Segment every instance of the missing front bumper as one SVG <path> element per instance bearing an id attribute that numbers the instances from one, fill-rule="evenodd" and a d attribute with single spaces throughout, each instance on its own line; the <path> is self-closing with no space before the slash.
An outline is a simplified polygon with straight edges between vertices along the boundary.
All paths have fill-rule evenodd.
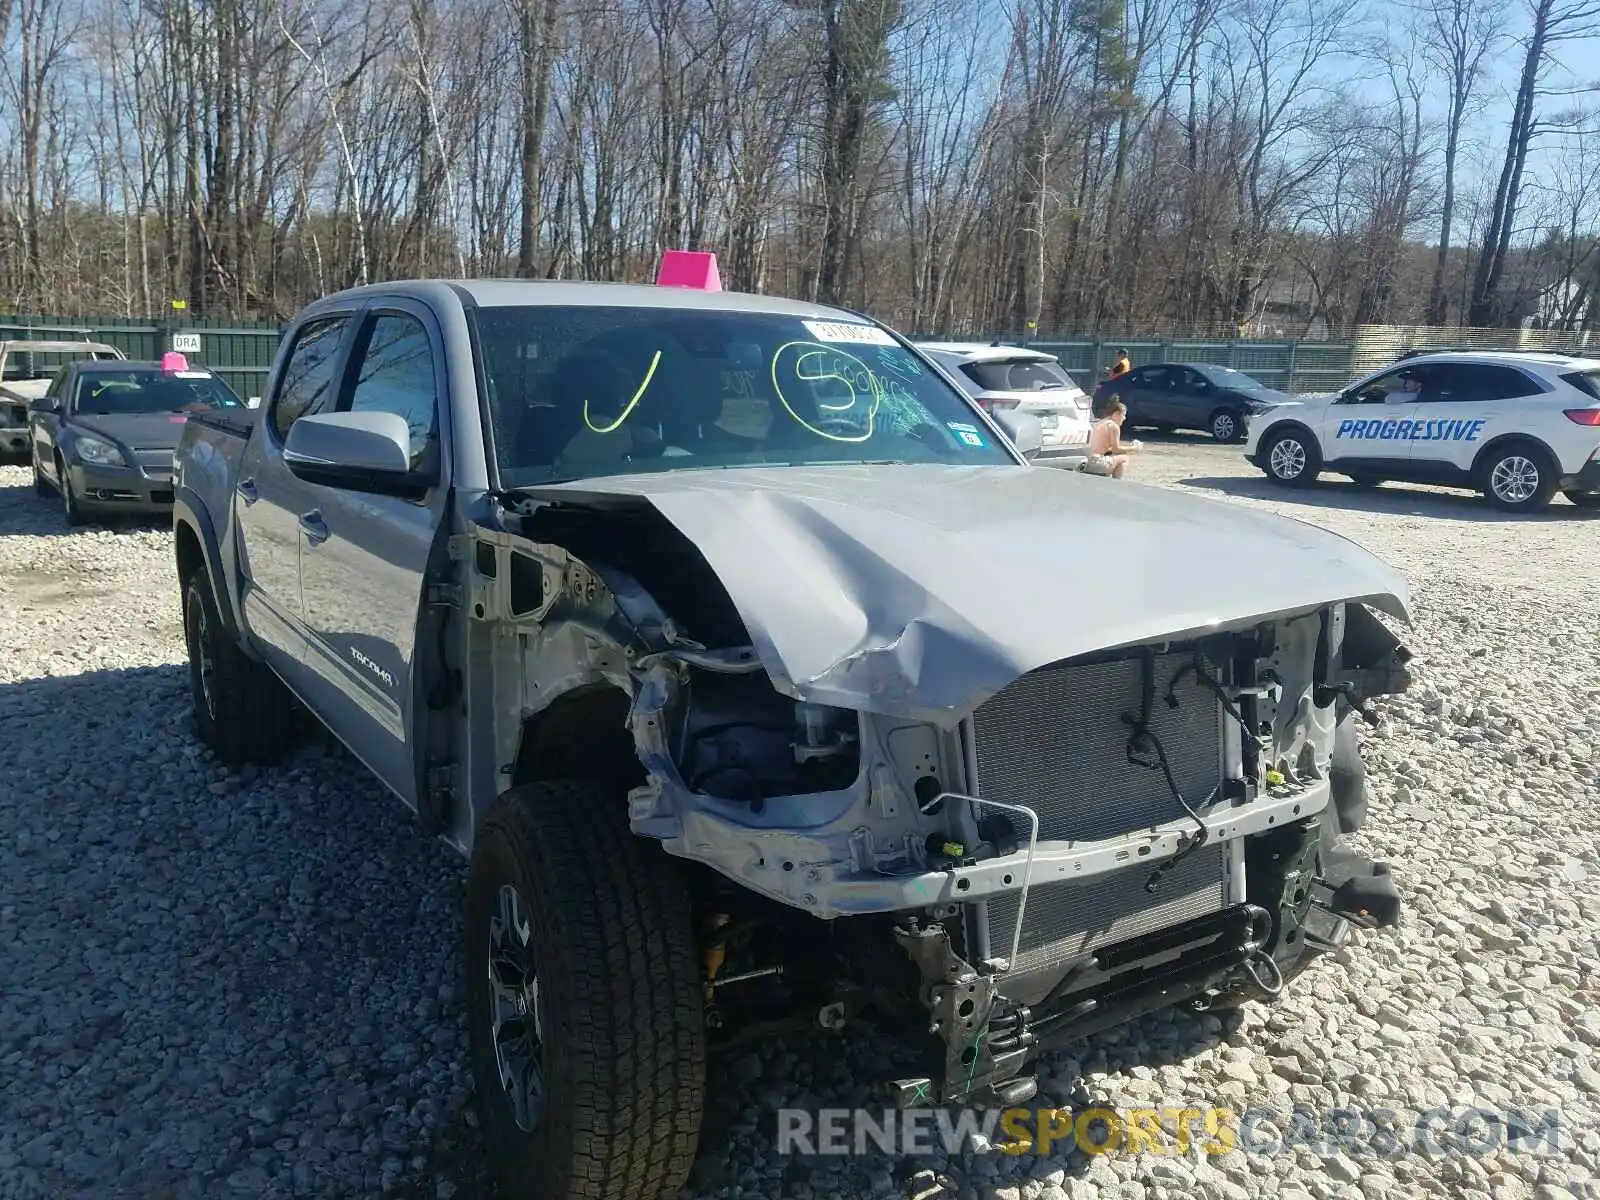
<path id="1" fill-rule="evenodd" d="M 953 1102 L 1002 1106 L 1023 1103 L 1037 1091 L 1028 1065 L 1043 1053 L 1168 1007 L 1185 1003 L 1199 1010 L 1249 999 L 1272 999 L 1319 954 L 1342 943 L 1351 924 L 1381 928 L 1398 923 L 1401 903 L 1385 864 L 1337 850 L 1326 872 L 1315 877 L 1292 904 L 1300 916 L 1290 924 L 1261 904 L 1248 902 L 1092 951 L 1073 962 L 1048 996 L 1033 1006 L 1011 1002 L 1002 995 L 1005 960 L 989 960 L 974 966 L 960 957 L 942 925 L 904 926 L 895 935 L 921 971 L 930 1018 L 929 1031 L 943 1048 L 942 1073 L 895 1081 L 891 1091 L 901 1105 Z"/>

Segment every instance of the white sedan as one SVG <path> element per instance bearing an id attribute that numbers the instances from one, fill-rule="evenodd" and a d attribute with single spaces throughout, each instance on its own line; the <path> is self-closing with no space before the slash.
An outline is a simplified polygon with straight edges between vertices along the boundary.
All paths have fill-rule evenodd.
<path id="1" fill-rule="evenodd" d="M 919 342 L 916 347 L 950 371 L 956 380 L 979 404 L 991 413 L 1014 409 L 1038 418 L 1043 435 L 1039 458 L 1086 458 L 1091 418 L 1089 396 L 1071 380 L 1054 356 L 1039 350 L 996 344 L 944 342 Z"/>

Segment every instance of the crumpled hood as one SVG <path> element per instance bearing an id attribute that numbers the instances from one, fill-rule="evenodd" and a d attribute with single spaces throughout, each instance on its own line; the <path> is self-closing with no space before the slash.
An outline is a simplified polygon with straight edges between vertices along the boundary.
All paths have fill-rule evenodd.
<path id="1" fill-rule="evenodd" d="M 643 497 L 698 547 L 727 589 L 775 686 L 800 699 L 952 724 L 1017 676 L 1062 658 L 1163 638 L 1197 634 L 1340 600 L 1360 600 L 1408 621 L 1406 581 L 1395 570 L 1353 542 L 1305 523 L 1171 490 L 1043 467 L 963 467 L 890 465 L 678 471 L 595 479 L 526 490 L 529 496 L 578 501 L 583 494 Z"/>
<path id="2" fill-rule="evenodd" d="M 72 419 L 73 426 L 81 431 L 93 434 L 130 448 L 151 449 L 176 449 L 186 424 L 186 418 L 181 413 L 138 413 L 134 414 L 76 414 Z"/>

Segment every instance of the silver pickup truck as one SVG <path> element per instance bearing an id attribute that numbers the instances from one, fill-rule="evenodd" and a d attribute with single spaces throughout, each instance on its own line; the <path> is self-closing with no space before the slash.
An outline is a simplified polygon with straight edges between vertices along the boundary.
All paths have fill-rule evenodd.
<path id="1" fill-rule="evenodd" d="M 939 366 L 895 333 L 853 312 L 795 301 L 682 287 L 432 280 L 365 287 L 320 299 L 290 323 L 259 410 L 191 417 L 176 455 L 175 543 L 199 736 L 223 761 L 269 761 L 287 748 L 303 705 L 468 863 L 464 921 L 472 1066 L 487 1139 L 512 1195 L 620 1199 L 674 1195 L 696 1154 L 709 1055 L 780 1029 L 835 1030 L 859 1020 L 908 1046 L 919 1069 L 883 1083 L 900 1103 L 1014 1104 L 1032 1097 L 1039 1054 L 1166 1005 L 1219 1009 L 1271 996 L 1355 926 L 1394 924 L 1401 902 L 1387 869 L 1340 844 L 1366 817 L 1357 725 L 1373 697 L 1408 687 L 1407 653 L 1380 615 L 1407 620 L 1405 583 L 1361 548 L 1315 527 L 1192 496 L 1036 466 Z"/>

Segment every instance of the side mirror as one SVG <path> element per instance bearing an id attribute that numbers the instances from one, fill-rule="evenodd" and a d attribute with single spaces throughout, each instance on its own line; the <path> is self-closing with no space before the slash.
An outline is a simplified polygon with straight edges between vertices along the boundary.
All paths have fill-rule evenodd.
<path id="1" fill-rule="evenodd" d="M 1043 446 L 1042 427 L 1037 417 L 1016 409 L 1001 409 L 993 413 L 994 418 L 1018 451 L 1029 459 L 1039 453 Z"/>
<path id="2" fill-rule="evenodd" d="M 399 414 L 380 412 L 334 412 L 299 417 L 290 428 L 283 452 L 284 463 L 294 475 L 309 482 L 342 489 L 387 494 L 411 495 L 425 490 L 434 481 L 411 470 L 409 426 Z"/>
<path id="3" fill-rule="evenodd" d="M 59 402 L 56 397 L 44 396 L 33 401 L 30 407 L 30 412 L 49 413 L 59 411 Z"/>

